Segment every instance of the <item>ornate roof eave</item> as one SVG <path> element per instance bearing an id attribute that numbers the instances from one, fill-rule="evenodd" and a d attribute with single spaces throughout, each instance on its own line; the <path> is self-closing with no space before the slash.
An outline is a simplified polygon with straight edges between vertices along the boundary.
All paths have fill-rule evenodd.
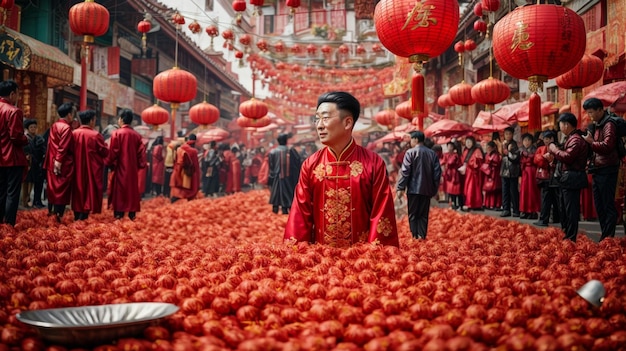
<path id="1" fill-rule="evenodd" d="M 242 94 L 247 97 L 253 96 L 231 73 L 226 70 L 225 60 L 222 63 L 215 59 L 206 54 L 199 46 L 183 33 L 179 36 L 182 40 L 179 41 L 191 55 L 201 62 L 209 62 L 206 66 L 208 70 L 219 78 L 232 89 Z M 160 25 L 162 30 L 173 39 L 177 37 L 175 25 L 163 15 L 175 10 L 159 3 L 155 3 L 150 0 L 129 0 L 128 2 L 132 7 L 141 12 L 147 11 L 155 13 L 153 17 Z"/>

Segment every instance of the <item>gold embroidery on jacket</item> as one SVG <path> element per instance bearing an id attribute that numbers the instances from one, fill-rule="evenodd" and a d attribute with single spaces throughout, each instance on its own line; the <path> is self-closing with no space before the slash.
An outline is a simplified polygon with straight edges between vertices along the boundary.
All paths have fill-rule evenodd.
<path id="1" fill-rule="evenodd" d="M 313 172 L 318 181 L 322 181 L 324 178 L 326 173 L 325 170 L 325 165 L 320 163 L 315 168 Z"/>
<path id="2" fill-rule="evenodd" d="M 337 189 L 328 189 L 325 193 L 324 213 L 326 224 L 324 232 L 324 241 L 331 246 L 344 247 L 352 245 L 351 234 L 351 224 L 350 220 L 351 214 L 350 207 L 351 199 L 351 195 L 348 189 L 342 188 Z"/>
<path id="3" fill-rule="evenodd" d="M 363 171 L 363 167 L 364 168 L 362 163 L 358 161 L 353 161 L 355 162 L 350 163 L 350 174 L 352 177 L 356 177 L 360 175 Z"/>
<path id="4" fill-rule="evenodd" d="M 391 222 L 389 218 L 384 217 L 379 219 L 376 230 L 378 234 L 382 234 L 383 236 L 387 237 L 391 234 L 392 230 L 392 226 Z"/>

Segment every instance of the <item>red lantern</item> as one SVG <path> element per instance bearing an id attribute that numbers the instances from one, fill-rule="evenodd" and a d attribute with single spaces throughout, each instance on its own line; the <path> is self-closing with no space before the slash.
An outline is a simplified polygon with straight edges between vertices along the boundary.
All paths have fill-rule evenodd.
<path id="1" fill-rule="evenodd" d="M 475 47 L 477 46 L 474 40 L 470 39 L 469 39 L 464 42 L 465 51 L 470 52 L 477 48 Z"/>
<path id="2" fill-rule="evenodd" d="M 396 117 L 396 112 L 392 110 L 388 109 L 387 109 L 379 111 L 374 117 L 374 120 L 380 125 L 385 126 L 389 129 L 392 129 L 395 123 Z"/>
<path id="3" fill-rule="evenodd" d="M 421 73 L 423 62 L 440 55 L 449 47 L 457 34 L 459 22 L 459 5 L 457 1 L 451 0 L 424 0 L 420 1 L 408 0 L 382 0 L 375 6 L 374 18 L 375 26 L 380 42 L 390 51 L 396 55 L 409 58 L 409 62 L 415 63 L 414 69 L 417 74 L 413 77 L 413 88 L 418 84 L 415 80 L 424 81 Z M 413 111 L 422 112 L 419 108 L 424 106 L 423 89 L 412 89 Z"/>
<path id="4" fill-rule="evenodd" d="M 452 101 L 457 105 L 468 106 L 474 103 L 474 99 L 472 97 L 472 87 L 470 84 L 463 82 L 457 84 L 450 88 L 448 93 Z"/>
<path id="5" fill-rule="evenodd" d="M 281 41 L 279 41 L 275 44 L 274 45 L 274 50 L 278 53 L 283 53 L 285 48 L 284 45 L 285 44 Z"/>
<path id="6" fill-rule="evenodd" d="M 300 0 L 287 0 L 286 3 L 287 6 L 291 8 L 289 13 L 293 15 L 296 11 L 296 9 L 300 6 L 301 2 Z"/>
<path id="7" fill-rule="evenodd" d="M 252 16 L 260 16 L 262 13 L 262 8 L 264 5 L 264 0 L 250 0 L 250 4 L 254 6 L 254 9 L 252 13 Z"/>
<path id="8" fill-rule="evenodd" d="M 455 43 L 454 48 L 455 52 L 459 53 L 460 54 L 464 52 L 465 50 L 465 46 L 463 41 L 462 40 Z"/>
<path id="9" fill-rule="evenodd" d="M 241 116 L 237 118 L 236 123 L 242 128 L 261 128 L 267 126 L 271 123 L 271 119 L 267 116 L 264 116 L 260 118 L 254 119 L 242 116 Z"/>
<path id="10" fill-rule="evenodd" d="M 262 101 L 253 98 L 240 104 L 239 109 L 240 114 L 245 117 L 252 119 L 258 119 L 266 116 L 268 112 L 268 108 L 267 104 Z"/>
<path id="11" fill-rule="evenodd" d="M 516 78 L 530 80 L 529 88 L 531 92 L 536 93 L 548 79 L 554 78 L 572 69 L 580 60 L 584 53 L 586 45 L 586 33 L 584 23 L 581 17 L 573 11 L 565 7 L 554 5 L 527 5 L 516 9 L 499 20 L 494 27 L 493 36 L 493 43 L 494 55 L 501 69 Z M 535 109 L 529 112 L 529 131 L 533 132 L 541 128 L 541 113 Z"/>
<path id="12" fill-rule="evenodd" d="M 0 8 L 2 8 L 8 10 L 12 9 L 14 5 L 14 0 L 1 0 L 0 3 Z"/>
<path id="13" fill-rule="evenodd" d="M 582 88 L 589 86 L 593 84 L 602 78 L 604 71 L 604 64 L 601 58 L 594 55 L 584 54 L 579 63 L 569 71 L 557 77 L 556 82 L 559 88 L 576 90 L 578 94 Z"/>
<path id="14" fill-rule="evenodd" d="M 246 46 L 250 45 L 251 41 L 252 40 L 250 35 L 248 34 L 244 34 L 239 37 L 239 43 L 245 46 Z"/>
<path id="15" fill-rule="evenodd" d="M 501 80 L 490 77 L 479 82 L 471 88 L 471 94 L 473 99 L 477 102 L 486 105 L 486 110 L 492 110 L 495 104 L 505 101 L 510 95 L 510 89 L 508 85 Z"/>
<path id="16" fill-rule="evenodd" d="M 473 13 L 478 17 L 482 17 L 483 15 L 483 11 L 482 4 L 481 2 L 477 2 L 473 9 Z"/>
<path id="17" fill-rule="evenodd" d="M 246 9 L 246 1 L 244 0 L 233 0 L 232 5 L 233 10 L 236 12 L 244 12 Z"/>
<path id="18" fill-rule="evenodd" d="M 151 125 L 157 126 L 161 124 L 167 123 L 169 119 L 169 114 L 167 110 L 161 107 L 155 104 L 149 107 L 142 111 L 141 115 L 141 119 L 142 119 L 144 123 Z"/>
<path id="19" fill-rule="evenodd" d="M 302 51 L 302 47 L 297 43 L 294 43 L 290 49 L 291 53 L 295 55 L 299 55 Z"/>
<path id="20" fill-rule="evenodd" d="M 232 43 L 234 39 L 234 34 L 232 30 L 228 29 L 227 29 L 222 32 L 222 36 L 225 41 L 223 45 L 224 48 L 229 48 L 227 49 L 232 50 Z"/>
<path id="21" fill-rule="evenodd" d="M 174 67 L 173 69 L 167 70 L 160 73 L 153 79 L 153 92 L 155 97 L 160 100 L 171 103 L 177 104 L 193 100 L 195 98 L 197 91 L 197 81 L 194 75 L 184 70 Z"/>
<path id="22" fill-rule="evenodd" d="M 447 92 L 446 94 L 442 94 L 437 100 L 437 104 L 441 107 L 445 109 L 446 108 L 454 106 L 455 104 L 451 99 L 449 94 Z"/>
<path id="23" fill-rule="evenodd" d="M 218 36 L 219 34 L 219 30 L 217 26 L 213 24 L 207 26 L 205 30 L 206 32 L 212 39 Z"/>
<path id="24" fill-rule="evenodd" d="M 86 0 L 73 6 L 69 9 L 69 16 L 70 28 L 75 34 L 84 36 L 84 42 L 89 43 L 93 43 L 96 36 L 101 36 L 107 32 L 109 25 L 109 11 L 103 6 L 91 0 Z"/>
<path id="25" fill-rule="evenodd" d="M 486 33 L 487 29 L 487 25 L 485 21 L 481 19 L 479 19 L 474 22 L 474 30 L 475 30 L 482 33 Z"/>
<path id="26" fill-rule="evenodd" d="M 481 0 L 481 10 L 484 11 L 490 12 L 494 12 L 498 10 L 500 6 L 500 0 Z"/>
<path id="27" fill-rule="evenodd" d="M 311 56 L 314 56 L 317 52 L 317 46 L 313 44 L 309 44 L 306 49 L 308 54 Z"/>
<path id="28" fill-rule="evenodd" d="M 178 12 L 176 12 L 172 17 L 172 22 L 178 27 L 184 24 L 185 24 L 185 20 L 183 16 Z"/>
<path id="29" fill-rule="evenodd" d="M 189 29 L 193 34 L 197 34 L 201 32 L 202 30 L 201 25 L 195 20 L 189 24 L 188 27 Z"/>
<path id="30" fill-rule="evenodd" d="M 356 48 L 356 54 L 360 56 L 364 55 L 366 52 L 366 50 L 364 46 L 360 44 L 358 44 Z"/>
<path id="31" fill-rule="evenodd" d="M 195 105 L 190 108 L 189 112 L 189 116 L 192 122 L 202 126 L 206 126 L 214 123 L 218 121 L 220 114 L 219 109 L 215 106 L 204 101 L 203 102 Z"/>
<path id="32" fill-rule="evenodd" d="M 374 43 L 372 46 L 372 51 L 375 53 L 382 53 L 384 50 L 380 44 Z"/>
<path id="33" fill-rule="evenodd" d="M 298 64 L 293 64 L 291 67 L 291 71 L 295 73 L 297 73 L 301 71 L 301 66 Z"/>
<path id="34" fill-rule="evenodd" d="M 266 52 L 268 50 L 269 46 L 266 40 L 264 39 L 259 39 L 256 44 L 258 49 L 262 51 L 262 52 Z"/>
<path id="35" fill-rule="evenodd" d="M 415 117 L 415 116 L 412 111 L 412 105 L 410 100 L 407 100 L 397 105 L 395 109 L 396 114 L 401 117 L 410 121 Z"/>
<path id="36" fill-rule="evenodd" d="M 349 47 L 345 44 L 343 44 L 339 46 L 338 51 L 340 54 L 345 55 L 349 53 Z"/>
<path id="37" fill-rule="evenodd" d="M 332 49 L 329 45 L 323 44 L 325 45 L 322 45 L 321 49 L 322 53 L 326 54 L 327 55 L 331 53 Z"/>
<path id="38" fill-rule="evenodd" d="M 151 22 L 147 20 L 144 19 L 138 23 L 137 28 L 140 33 L 142 33 L 142 48 L 145 50 L 147 47 L 147 34 L 151 29 Z"/>

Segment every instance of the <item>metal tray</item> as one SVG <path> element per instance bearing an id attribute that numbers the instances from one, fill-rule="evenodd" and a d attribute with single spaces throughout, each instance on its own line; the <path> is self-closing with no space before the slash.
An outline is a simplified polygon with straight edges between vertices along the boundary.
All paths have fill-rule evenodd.
<path id="1" fill-rule="evenodd" d="M 179 307 L 173 304 L 149 302 L 140 302 L 138 303 L 112 304 L 105 305 L 47 309 L 28 311 L 17 314 L 16 317 L 19 321 L 36 329 L 42 339 L 49 343 L 56 344 L 78 346 L 86 346 L 106 343 L 119 338 L 140 334 L 144 329 L 157 321 L 178 311 Z"/>

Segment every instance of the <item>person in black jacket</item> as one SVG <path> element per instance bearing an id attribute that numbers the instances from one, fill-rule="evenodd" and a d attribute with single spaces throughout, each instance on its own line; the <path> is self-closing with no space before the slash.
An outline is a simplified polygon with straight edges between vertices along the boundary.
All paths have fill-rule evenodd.
<path id="1" fill-rule="evenodd" d="M 294 197 L 294 190 L 298 181 L 300 169 L 302 163 L 299 153 L 293 148 L 286 147 L 287 141 L 290 135 L 282 133 L 277 138 L 278 146 L 270 151 L 268 159 L 269 167 L 268 184 L 270 187 L 270 199 L 269 203 L 272 204 L 272 211 L 277 214 L 280 206 L 283 214 L 288 214 Z"/>
<path id="2" fill-rule="evenodd" d="M 44 138 L 36 134 L 37 130 L 37 121 L 34 119 L 26 119 L 24 125 L 29 144 L 23 147 L 29 161 L 29 168 L 25 180 L 22 185 L 22 206 L 28 207 L 44 208 L 41 197 L 42 195 L 45 176 L 43 168 L 43 164 L 46 151 L 46 142 Z M 32 202 L 30 200 L 30 194 L 31 190 L 35 190 Z"/>
<path id="3" fill-rule="evenodd" d="M 437 194 L 442 173 L 439 158 L 433 150 L 424 145 L 425 134 L 420 131 L 415 131 L 411 133 L 411 144 L 413 147 L 406 152 L 402 164 L 396 188 L 397 192 L 397 198 L 402 198 L 406 189 L 408 202 L 408 219 L 411 232 L 415 239 L 425 239 L 427 233 L 429 209 L 430 209 L 430 199 Z"/>

